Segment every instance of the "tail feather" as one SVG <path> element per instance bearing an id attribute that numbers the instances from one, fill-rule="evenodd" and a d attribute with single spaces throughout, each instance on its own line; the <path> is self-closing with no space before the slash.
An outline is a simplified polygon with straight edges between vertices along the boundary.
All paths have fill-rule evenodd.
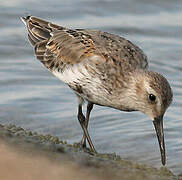
<path id="1" fill-rule="evenodd" d="M 61 30 L 65 29 L 65 28 L 51 23 L 38 18 L 33 16 L 26 16 L 28 17 L 23 17 L 21 18 L 23 22 L 24 22 L 27 28 L 28 32 L 29 39 L 32 45 L 34 46 L 38 43 L 44 40 L 48 40 L 51 36 L 51 33 L 57 30 Z"/>
<path id="2" fill-rule="evenodd" d="M 28 17 L 23 17 L 21 18 L 25 24 L 27 28 L 29 41 L 34 47 L 35 53 L 37 57 L 44 65 L 48 69 L 53 72 L 56 68 L 57 71 L 63 71 L 64 68 L 65 70 L 66 65 L 72 64 L 73 60 L 73 64 L 77 62 L 76 60 L 78 57 L 80 63 L 80 58 L 82 59 L 84 58 L 87 51 L 89 50 L 90 46 L 90 41 L 89 39 L 88 41 L 86 36 L 82 37 L 83 35 L 80 31 L 80 33 L 75 30 L 71 30 L 43 20 L 33 16 L 26 16 Z M 84 45 L 87 44 L 87 47 Z M 79 42 L 82 41 L 84 42 Z"/>
<path id="3" fill-rule="evenodd" d="M 50 38 L 50 34 L 49 31 L 48 31 L 45 29 L 43 29 L 39 27 L 33 27 L 32 30 L 33 34 L 37 37 L 41 39 L 45 39 L 43 40 Z"/>
<path id="4" fill-rule="evenodd" d="M 36 55 L 39 60 L 41 60 L 42 63 L 45 64 L 44 61 L 46 60 L 44 59 L 45 51 L 48 40 L 44 40 L 40 42 L 35 45 L 35 49 Z"/>
<path id="5" fill-rule="evenodd" d="M 35 53 L 38 59 L 48 68 L 52 67 L 54 65 L 53 60 L 54 58 L 52 53 L 48 53 L 47 51 L 48 51 L 46 47 L 51 37 L 51 33 L 57 32 L 57 31 L 66 29 L 66 28 L 56 25 L 33 16 L 26 16 L 28 17 L 23 17 L 21 18 L 25 25 L 26 25 L 28 32 L 28 38 L 30 42 L 34 47 L 35 49 Z"/>
<path id="6" fill-rule="evenodd" d="M 46 29 L 45 24 L 45 22 L 43 25 L 42 20 L 35 19 L 38 20 L 39 21 L 34 21 L 36 20 L 30 16 L 26 16 L 28 17 L 23 17 L 22 19 L 23 21 L 26 25 L 28 32 L 28 37 L 32 45 L 34 46 L 38 43 L 46 39 L 49 39 L 51 37 L 50 32 Z"/>
<path id="7" fill-rule="evenodd" d="M 32 35 L 31 36 L 29 32 L 28 37 L 28 38 L 30 42 L 34 47 L 35 45 L 37 40 L 35 39 L 34 38 Z"/>

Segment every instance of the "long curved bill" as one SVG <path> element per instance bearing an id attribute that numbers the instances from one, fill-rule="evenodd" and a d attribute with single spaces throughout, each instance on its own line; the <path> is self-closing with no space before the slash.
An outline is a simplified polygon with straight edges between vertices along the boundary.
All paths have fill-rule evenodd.
<path id="1" fill-rule="evenodd" d="M 167 164 L 166 163 L 166 159 L 165 146 L 164 138 L 163 125 L 163 116 L 158 117 L 154 118 L 154 119 L 153 123 L 155 128 L 158 140 L 161 154 L 161 160 L 163 165 Z"/>

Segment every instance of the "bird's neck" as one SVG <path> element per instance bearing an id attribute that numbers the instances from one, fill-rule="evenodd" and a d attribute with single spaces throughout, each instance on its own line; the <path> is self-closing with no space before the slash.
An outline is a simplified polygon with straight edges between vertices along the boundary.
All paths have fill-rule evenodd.
<path id="1" fill-rule="evenodd" d="M 139 96 L 143 94 L 143 88 L 145 81 L 144 82 L 145 71 L 143 70 L 134 70 L 136 71 L 129 72 L 125 78 L 124 76 L 124 81 L 123 86 L 118 94 L 118 97 L 115 97 L 115 103 L 116 109 L 119 109 L 125 111 L 135 111 L 139 110 L 139 104 L 140 106 L 142 102 L 139 102 Z"/>

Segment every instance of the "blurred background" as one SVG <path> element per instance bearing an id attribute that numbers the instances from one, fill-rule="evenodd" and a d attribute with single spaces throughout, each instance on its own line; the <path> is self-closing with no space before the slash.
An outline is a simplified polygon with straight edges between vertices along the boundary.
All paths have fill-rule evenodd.
<path id="1" fill-rule="evenodd" d="M 182 46 L 182 1 L 178 0 L 172 0 L 159 1 L 153 0 L 149 1 L 139 0 L 89 0 L 56 0 L 52 1 L 48 0 L 12 0 L 10 1 L 0 0 L 0 124 L 14 124 L 30 130 L 45 134 L 52 134 L 70 143 L 79 142 L 82 136 L 82 132 L 77 117 L 77 100 L 75 96 L 69 88 L 50 73 L 43 66 L 34 56 L 33 48 L 29 45 L 25 28 L 19 17 L 31 14 L 70 28 L 85 28 L 102 30 L 122 36 L 138 45 L 147 54 L 149 61 L 150 69 L 163 74 L 169 81 L 172 87 L 174 94 L 174 98 L 173 103 L 165 114 L 164 121 L 167 155 L 167 167 L 171 169 L 174 173 L 182 173 L 182 65 L 181 52 Z M 106 152 L 111 153 L 115 152 L 125 158 L 136 161 L 159 167 L 161 166 L 160 155 L 157 139 L 152 122 L 148 117 L 138 112 L 128 113 L 122 112 L 105 107 L 101 107 L 95 106 L 92 112 L 89 127 L 90 134 L 98 152 L 102 153 Z"/>

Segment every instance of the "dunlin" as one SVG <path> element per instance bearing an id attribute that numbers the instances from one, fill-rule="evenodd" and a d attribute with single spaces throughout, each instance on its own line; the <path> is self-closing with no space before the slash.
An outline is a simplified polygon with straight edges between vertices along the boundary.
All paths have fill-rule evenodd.
<path id="1" fill-rule="evenodd" d="M 33 16 L 21 17 L 27 28 L 29 41 L 34 46 L 37 59 L 39 59 L 48 70 L 65 83 L 74 91 L 78 98 L 78 119 L 83 130 L 84 134 L 81 143 L 83 147 L 86 147 L 86 138 L 92 151 L 96 152 L 87 129 L 89 120 L 90 113 L 94 105 L 108 106 L 123 111 L 140 111 L 148 115 L 153 122 L 158 139 L 161 155 L 162 164 L 165 165 L 166 161 L 163 127 L 163 117 L 166 110 L 172 101 L 172 91 L 168 82 L 163 76 L 158 73 L 147 70 L 148 66 L 147 58 L 141 49 L 129 41 L 122 37 L 105 32 L 94 30 L 76 29 L 72 30 L 43 20 Z M 82 106 L 85 100 L 88 102 L 87 108 L 86 117 L 82 114 Z"/>

